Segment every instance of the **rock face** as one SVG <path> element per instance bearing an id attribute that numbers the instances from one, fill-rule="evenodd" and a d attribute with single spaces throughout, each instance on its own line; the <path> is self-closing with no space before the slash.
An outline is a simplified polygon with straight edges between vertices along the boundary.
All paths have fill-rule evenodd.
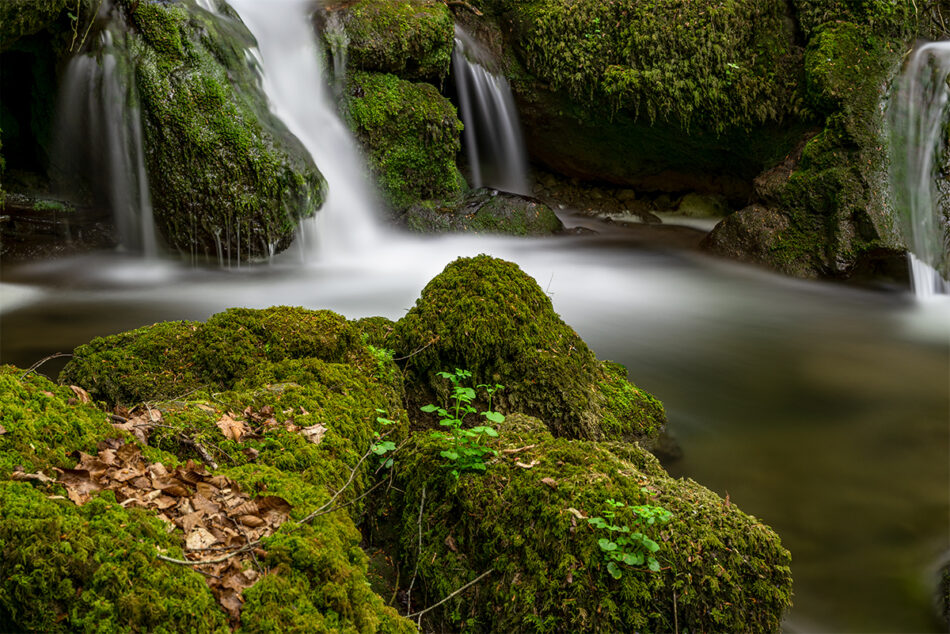
<path id="1" fill-rule="evenodd" d="M 169 245 L 186 253 L 228 253 L 233 258 L 263 257 L 288 246 L 295 233 L 297 221 L 316 212 L 323 200 L 325 183 L 305 148 L 270 113 L 245 57 L 245 47 L 253 42 L 246 30 L 235 21 L 223 21 L 201 11 L 189 11 L 185 5 L 146 1 L 128 3 L 127 16 L 133 30 L 129 37 L 142 113 L 147 152 L 146 157 L 157 226 Z"/>
<path id="2" fill-rule="evenodd" d="M 844 276 L 871 253 L 900 248 L 888 206 L 882 104 L 903 53 L 917 32 L 931 37 L 941 33 L 939 9 L 929 8 L 916 18 L 910 5 L 849 4 L 828 0 L 737 2 L 714 8 L 662 0 L 647 3 L 544 0 L 521 2 L 494 0 L 486 5 L 507 36 L 508 68 L 521 110 L 532 156 L 565 175 L 635 187 L 641 191 L 695 192 L 725 196 L 733 209 L 752 205 L 769 210 L 767 227 L 748 221 L 767 216 L 750 211 L 725 219 L 722 231 L 707 244 L 715 251 L 804 277 Z M 753 180 L 785 163 L 803 145 L 790 170 L 765 197 Z"/>
<path id="3" fill-rule="evenodd" d="M 455 232 L 489 233 L 526 236 L 537 236 L 548 235 L 563 230 L 563 225 L 556 215 L 547 205 L 536 199 L 500 191 L 482 188 L 471 192 L 459 201 L 446 201 L 439 205 L 418 204 L 411 207 L 399 220 L 411 230 L 426 233 Z"/>
<path id="4" fill-rule="evenodd" d="M 344 104 L 347 122 L 366 152 L 370 168 L 387 203 L 396 211 L 401 211 L 420 201 L 457 197 L 466 187 L 455 160 L 460 147 L 461 124 L 454 106 L 431 84 L 410 82 L 392 75 L 357 71 L 348 74 Z"/>

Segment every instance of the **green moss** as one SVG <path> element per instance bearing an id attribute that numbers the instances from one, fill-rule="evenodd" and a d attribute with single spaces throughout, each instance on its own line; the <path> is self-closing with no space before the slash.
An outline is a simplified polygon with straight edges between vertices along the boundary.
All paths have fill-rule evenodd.
<path id="1" fill-rule="evenodd" d="M 346 105 L 347 121 L 366 151 L 371 169 L 386 200 L 394 209 L 401 210 L 418 201 L 455 196 L 462 191 L 465 183 L 455 164 L 455 157 L 460 148 L 461 123 L 458 119 L 455 107 L 430 84 L 404 82 L 393 75 L 357 72 L 348 76 Z"/>
<path id="2" fill-rule="evenodd" d="M 60 632 L 85 631 L 228 632 L 227 621 L 200 574 L 189 569 L 156 561 L 156 549 L 166 550 L 172 556 L 182 557 L 180 534 L 169 534 L 162 522 L 142 510 L 122 508 L 108 492 L 79 507 L 64 499 L 51 500 L 47 494 L 24 483 L 1 481 L 0 488 L 0 626 L 3 630 Z"/>
<path id="3" fill-rule="evenodd" d="M 124 333 L 96 339 L 76 349 L 60 376 L 61 381 L 82 385 L 98 398 L 114 403 L 133 405 L 145 401 L 165 400 L 184 396 L 202 386 L 223 390 L 231 387 L 240 379 L 253 374 L 257 365 L 294 358 L 316 358 L 335 363 L 351 362 L 367 366 L 376 363 L 363 345 L 358 332 L 341 316 L 330 311 L 315 311 L 294 307 L 272 307 L 265 309 L 231 309 L 215 315 L 206 322 L 165 322 Z"/>
<path id="4" fill-rule="evenodd" d="M 632 112 L 654 121 L 671 122 L 685 129 L 710 130 L 718 133 L 733 129 L 746 129 L 796 116 L 801 103 L 796 78 L 801 54 L 792 43 L 792 34 L 785 22 L 785 4 L 779 0 L 742 0 L 714 5 L 668 0 L 601 2 L 597 0 L 536 0 L 525 2 L 494 0 L 489 6 L 515 27 L 514 42 L 529 71 L 558 90 L 565 90 L 579 103 L 590 108 Z"/>
<path id="5" fill-rule="evenodd" d="M 473 383 L 504 384 L 505 388 L 496 398 L 500 411 L 518 411 L 540 416 L 557 434 L 573 438 L 631 438 L 654 434 L 665 419 L 659 402 L 621 380 L 619 366 L 605 366 L 570 327 L 562 321 L 537 283 L 514 264 L 483 255 L 472 258 L 459 258 L 424 288 L 418 302 L 396 326 L 397 356 L 409 356 L 405 363 L 411 407 L 442 401 L 446 396 L 446 383 L 435 375 L 438 371 L 457 368 L 473 371 Z"/>
<path id="6" fill-rule="evenodd" d="M 912 3 L 889 0 L 793 0 L 799 23 L 806 36 L 810 38 L 825 27 L 836 23 L 849 22 L 865 26 L 877 33 L 896 39 L 907 39 L 913 31 L 917 11 Z"/>
<path id="7" fill-rule="evenodd" d="M 20 38 L 34 34 L 50 26 L 66 9 L 69 0 L 5 0 L 0 6 L 0 51 L 6 50 Z M 75 1 L 70 5 L 75 8 Z"/>
<path id="8" fill-rule="evenodd" d="M 396 74 L 403 79 L 441 81 L 448 73 L 453 45 L 453 18 L 446 5 L 432 0 L 360 0 L 339 11 L 348 39 L 348 65 L 353 69 Z"/>
<path id="9" fill-rule="evenodd" d="M 791 594 L 790 557 L 773 531 L 694 482 L 670 479 L 652 456 L 635 445 L 606 444 L 558 439 L 531 431 L 523 419 L 513 431 L 502 423 L 499 449 L 531 447 L 518 453 L 517 461 L 535 464 L 530 470 L 516 465 L 511 457 L 503 457 L 483 474 L 464 474 L 456 482 L 439 467 L 438 443 L 421 434 L 415 436 L 407 453 L 401 456 L 397 479 L 404 494 L 393 494 L 403 565 L 417 570 L 430 605 L 489 569 L 491 575 L 432 615 L 434 623 L 475 632 L 520 631 L 648 632 L 681 631 L 778 631 Z M 643 531 L 659 543 L 660 572 L 625 565 L 619 581 L 609 574 L 597 540 L 605 536 L 582 518 L 602 516 L 609 499 L 635 505 L 659 505 L 675 514 L 671 522 L 647 527 Z M 630 509 L 621 509 L 614 521 L 619 525 L 637 526 Z M 422 545 L 419 553 L 417 529 L 423 485 L 425 489 Z"/>
<path id="10" fill-rule="evenodd" d="M 120 437 L 124 435 L 113 428 L 105 414 L 91 405 L 69 404 L 76 396 L 68 387 L 57 386 L 44 377 L 32 373 L 20 380 L 23 371 L 11 366 L 0 366 L 0 419 L 6 432 L 0 435 L 0 479 L 9 477 L 14 467 L 18 466 L 29 472 L 41 470 L 52 477 L 51 468 L 70 468 L 76 465 L 70 456 L 77 451 L 94 453 L 98 442 L 108 438 Z"/>
<path id="11" fill-rule="evenodd" d="M 189 12 L 183 6 L 145 0 L 127 3 L 134 30 L 127 44 L 134 60 L 135 78 L 141 105 L 147 150 L 146 159 L 158 227 L 169 245 L 185 253 L 215 256 L 232 261 L 267 256 L 291 243 L 298 219 L 312 215 L 323 201 L 325 183 L 305 149 L 270 112 L 249 66 L 243 61 L 243 51 L 253 39 L 236 21 L 217 20 L 202 11 Z"/>

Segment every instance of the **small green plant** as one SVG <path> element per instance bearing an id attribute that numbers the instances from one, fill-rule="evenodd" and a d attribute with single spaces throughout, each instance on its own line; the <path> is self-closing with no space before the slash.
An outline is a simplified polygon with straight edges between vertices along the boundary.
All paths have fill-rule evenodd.
<path id="1" fill-rule="evenodd" d="M 463 385 L 463 380 L 471 377 L 471 371 L 456 369 L 454 373 L 440 372 L 437 375 L 448 380 L 452 383 L 452 393 L 445 407 L 430 404 L 422 407 L 422 411 L 428 413 L 437 413 L 440 417 L 439 425 L 447 428 L 446 432 L 431 432 L 431 438 L 449 441 L 450 447 L 440 452 L 441 456 L 447 459 L 452 469 L 451 473 L 457 478 L 461 472 L 467 470 L 486 471 L 485 457 L 497 455 L 497 451 L 484 445 L 485 438 L 498 437 L 498 432 L 488 424 L 467 428 L 463 427 L 463 422 L 468 415 L 478 413 L 473 404 L 477 395 L 475 388 Z M 479 388 L 484 388 L 488 396 L 488 409 L 479 414 L 494 424 L 504 422 L 504 415 L 492 410 L 491 402 L 494 393 L 504 387 L 497 385 L 478 385 Z"/>
<path id="2" fill-rule="evenodd" d="M 622 578 L 622 571 L 617 563 L 621 563 L 631 566 L 641 566 L 645 564 L 650 571 L 657 573 L 660 569 L 660 564 L 653 554 L 660 550 L 659 544 L 641 532 L 633 530 L 627 525 L 614 524 L 619 509 L 626 508 L 633 512 L 635 518 L 634 523 L 637 527 L 668 522 L 674 515 L 660 506 L 650 505 L 628 506 L 622 502 L 609 499 L 605 502 L 611 507 L 603 512 L 604 517 L 592 517 L 587 520 L 594 527 L 610 531 L 611 537 L 599 538 L 598 544 L 607 562 L 607 571 L 616 579 Z"/>
<path id="3" fill-rule="evenodd" d="M 380 468 L 385 469 L 390 469 L 394 463 L 393 457 L 386 455 L 396 450 L 396 445 L 393 441 L 383 440 L 383 436 L 378 432 L 373 432 L 376 440 L 370 447 L 371 451 L 376 455 L 380 457 Z M 376 408 L 376 412 L 380 414 L 375 420 L 382 425 L 387 426 L 395 425 L 395 421 L 386 418 L 387 412 L 385 409 Z"/>
<path id="4" fill-rule="evenodd" d="M 384 348 L 380 348 L 372 345 L 366 344 L 367 350 L 376 362 L 376 377 L 385 380 L 393 380 L 397 371 L 396 366 L 392 363 L 394 355 L 394 351 Z"/>

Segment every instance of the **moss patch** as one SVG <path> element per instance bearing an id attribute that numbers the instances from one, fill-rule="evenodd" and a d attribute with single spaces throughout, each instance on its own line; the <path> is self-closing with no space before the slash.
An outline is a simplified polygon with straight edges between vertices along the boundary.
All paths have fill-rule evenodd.
<path id="1" fill-rule="evenodd" d="M 348 65 L 353 69 L 394 74 L 405 79 L 417 81 L 441 81 L 448 72 L 453 45 L 453 19 L 446 5 L 432 0 L 359 0 L 337 11 L 348 39 Z M 332 37 L 325 29 L 324 37 Z"/>
<path id="2" fill-rule="evenodd" d="M 431 615 L 431 625 L 476 632 L 515 631 L 559 632 L 673 631 L 678 626 L 681 631 L 777 631 L 791 595 L 790 557 L 773 531 L 694 482 L 670 479 L 652 456 L 634 445 L 606 444 L 558 439 L 532 430 L 521 417 L 511 417 L 518 422 L 514 430 L 502 423 L 499 449 L 531 447 L 490 465 L 485 474 L 464 474 L 456 481 L 440 467 L 439 444 L 421 433 L 415 436 L 408 454 L 401 456 L 398 477 L 403 494 L 395 493 L 393 505 L 404 563 L 416 567 L 429 605 L 491 569 L 490 575 Z M 611 535 L 587 523 L 586 517 L 604 517 L 610 499 L 627 504 L 611 521 L 635 529 L 638 525 L 630 507 L 639 505 L 660 506 L 673 513 L 673 520 L 641 529 L 661 546 L 655 554 L 662 568 L 657 572 L 623 564 L 620 580 L 609 574 L 598 540 Z M 422 548 L 419 553 L 417 524 L 424 489 Z M 515 464 L 514 460 L 535 465 L 529 470 Z"/>
<path id="3" fill-rule="evenodd" d="M 536 283 L 515 264 L 483 255 L 472 258 L 461 258 L 452 263 L 423 289 L 421 297 L 396 327 L 397 356 L 412 355 L 405 361 L 411 407 L 444 400 L 447 394 L 445 382 L 436 376 L 436 372 L 461 368 L 473 372 L 473 383 L 504 384 L 506 389 L 498 394 L 496 403 L 501 411 L 518 411 L 540 416 L 556 434 L 574 438 L 633 438 L 655 434 L 665 420 L 661 405 L 654 399 L 626 382 L 621 366 L 605 366 L 579 337 L 554 311 L 550 300 Z"/>
<path id="4" fill-rule="evenodd" d="M 346 120 L 367 153 L 371 169 L 386 200 L 394 209 L 401 210 L 419 201 L 457 196 L 462 190 L 465 183 L 455 164 L 455 157 L 460 148 L 460 134 L 462 126 L 454 106 L 431 85 L 422 83 L 411 83 L 388 74 L 357 72 L 348 75 L 346 91 Z"/>

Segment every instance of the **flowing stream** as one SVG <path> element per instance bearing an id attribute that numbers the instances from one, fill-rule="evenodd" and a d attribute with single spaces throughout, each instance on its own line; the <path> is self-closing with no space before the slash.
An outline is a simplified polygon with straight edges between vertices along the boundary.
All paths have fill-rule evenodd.
<path id="1" fill-rule="evenodd" d="M 939 632 L 932 605 L 938 564 L 950 553 L 950 429 L 950 296 L 923 303 L 899 291 L 869 291 L 832 284 L 798 281 L 690 253 L 645 250 L 611 234 L 607 224 L 599 236 L 566 236 L 536 240 L 474 236 L 418 237 L 383 231 L 373 218 L 375 208 L 350 137 L 328 104 L 304 0 L 234 0 L 233 5 L 258 38 L 267 92 L 275 110 L 308 147 L 330 184 L 330 199 L 320 215 L 324 223 L 320 256 L 301 263 L 298 256 L 279 257 L 271 265 L 230 270 L 195 269 L 174 261 L 146 262 L 118 252 L 4 268 L 0 285 L 0 361 L 26 367 L 54 352 L 65 352 L 94 337 L 171 319 L 203 319 L 230 306 L 262 307 L 283 304 L 332 309 L 352 318 L 380 314 L 397 320 L 410 308 L 426 282 L 455 257 L 487 253 L 518 262 L 551 297 L 555 308 L 602 357 L 625 363 L 634 382 L 663 401 L 685 457 L 667 466 L 673 474 L 694 478 L 776 529 L 793 555 L 794 606 L 785 625 L 789 632 Z M 40 369 L 56 373 L 53 361 Z"/>

